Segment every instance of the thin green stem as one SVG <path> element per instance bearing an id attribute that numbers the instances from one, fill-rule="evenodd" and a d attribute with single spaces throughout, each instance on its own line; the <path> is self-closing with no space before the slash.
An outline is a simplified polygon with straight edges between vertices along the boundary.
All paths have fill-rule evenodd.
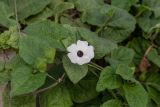
<path id="1" fill-rule="evenodd" d="M 115 99 L 119 99 L 118 98 L 115 93 L 111 90 L 108 90 L 112 95 Z"/>
<path id="2" fill-rule="evenodd" d="M 60 78 L 55 81 L 57 82 L 55 82 L 51 85 L 47 87 L 41 89 L 34 92 L 33 92 L 26 94 L 22 94 L 25 95 L 35 95 L 43 92 L 47 90 L 57 86 L 58 85 L 64 80 L 65 74 L 64 72 Z"/>
<path id="3" fill-rule="evenodd" d="M 101 66 L 96 64 L 97 63 L 90 62 L 90 65 L 91 63 L 94 67 L 95 66 L 100 69 L 103 70 L 103 66 L 102 68 Z"/>
<path id="4" fill-rule="evenodd" d="M 51 74 L 46 73 L 47 76 L 55 81 L 56 81 L 58 80 L 50 75 Z"/>
<path id="5" fill-rule="evenodd" d="M 55 23 L 58 23 L 59 19 L 59 18 L 58 14 L 55 14 Z"/>
<path id="6" fill-rule="evenodd" d="M 99 76 L 96 72 L 91 70 L 91 71 L 95 76 L 99 78 Z"/>
<path id="7" fill-rule="evenodd" d="M 17 25 L 18 33 L 19 31 L 19 36 L 21 36 L 20 25 L 18 21 L 17 6 L 17 4 L 16 0 L 14 0 L 14 6 L 15 16 Z"/>
<path id="8" fill-rule="evenodd" d="M 146 6 L 142 5 L 143 7 L 135 16 L 135 18 L 138 18 L 141 14 L 147 10 L 150 10 L 150 8 Z"/>
<path id="9" fill-rule="evenodd" d="M 102 70 L 100 68 L 95 66 L 91 64 L 88 64 L 88 66 L 92 67 L 100 71 Z"/>
<path id="10" fill-rule="evenodd" d="M 36 94 L 43 92 L 56 86 L 60 83 L 56 82 L 54 84 L 50 85 L 50 86 L 39 90 L 33 93 Z"/>

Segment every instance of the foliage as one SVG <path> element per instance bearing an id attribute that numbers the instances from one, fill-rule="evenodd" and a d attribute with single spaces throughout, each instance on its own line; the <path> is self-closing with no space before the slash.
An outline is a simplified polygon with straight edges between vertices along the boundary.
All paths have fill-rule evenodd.
<path id="1" fill-rule="evenodd" d="M 1 0 L 0 3 L 0 78 L 0 84 L 7 84 L 5 92 L 3 94 L 3 106 L 6 107 L 58 107 L 138 107 L 160 107 L 160 76 L 159 72 L 160 62 L 160 6 L 160 0 Z M 88 41 L 87 42 L 94 47 L 95 58 L 90 63 L 82 65 L 72 64 L 67 55 L 67 47 L 76 42 L 78 40 Z"/>

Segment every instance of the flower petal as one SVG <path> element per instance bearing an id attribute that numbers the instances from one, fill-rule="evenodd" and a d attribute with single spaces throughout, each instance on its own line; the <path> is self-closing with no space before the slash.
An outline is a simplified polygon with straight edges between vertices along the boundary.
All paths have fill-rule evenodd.
<path id="1" fill-rule="evenodd" d="M 67 51 L 69 52 L 73 52 L 77 51 L 77 45 L 75 44 L 70 45 L 68 48 L 67 46 Z"/>
<path id="2" fill-rule="evenodd" d="M 90 62 L 91 58 L 87 57 L 89 56 L 84 56 L 80 58 L 79 58 L 77 62 L 77 64 L 82 65 Z"/>
<path id="3" fill-rule="evenodd" d="M 77 41 L 77 45 L 82 45 L 86 47 L 88 46 L 88 42 L 87 41 L 83 41 L 79 40 Z"/>
<path id="4" fill-rule="evenodd" d="M 77 62 L 79 59 L 79 57 L 73 53 L 68 53 L 67 55 L 72 63 L 75 63 L 73 64 L 77 63 Z"/>
<path id="5" fill-rule="evenodd" d="M 77 42 L 77 46 L 78 50 L 85 51 L 86 50 L 88 46 L 88 42 L 87 41 L 83 41 L 79 40 Z"/>
<path id="6" fill-rule="evenodd" d="M 94 47 L 92 46 L 88 46 L 88 47 L 84 54 L 90 58 L 92 58 L 90 59 L 94 58 Z"/>

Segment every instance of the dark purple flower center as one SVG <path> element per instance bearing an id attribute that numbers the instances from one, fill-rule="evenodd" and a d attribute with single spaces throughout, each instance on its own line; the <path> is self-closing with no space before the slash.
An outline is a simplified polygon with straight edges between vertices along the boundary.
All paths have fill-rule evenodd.
<path id="1" fill-rule="evenodd" d="M 80 49 L 77 53 L 78 58 L 79 57 L 82 57 L 83 55 L 83 53 Z"/>

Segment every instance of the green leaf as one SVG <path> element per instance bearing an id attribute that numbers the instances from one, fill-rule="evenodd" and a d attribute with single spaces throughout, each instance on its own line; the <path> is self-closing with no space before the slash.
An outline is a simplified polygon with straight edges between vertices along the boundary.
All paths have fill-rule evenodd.
<path id="1" fill-rule="evenodd" d="M 12 72 L 15 67 L 14 64 L 15 66 L 16 62 L 12 63 L 15 56 L 16 56 L 16 52 L 12 50 L 6 50 L 4 53 L 4 51 L 0 53 L 0 85 L 7 83 L 9 80 L 10 82 L 11 76 L 10 77 L 11 70 Z M 7 59 L 6 57 L 7 54 Z M 22 62 L 21 64 L 23 64 Z"/>
<path id="2" fill-rule="evenodd" d="M 52 10 L 48 7 L 47 6 L 44 10 L 37 14 L 33 16 L 26 19 L 25 22 L 25 23 L 29 25 L 33 23 L 42 21 L 47 20 L 47 18 L 52 16 L 53 14 Z"/>
<path id="3" fill-rule="evenodd" d="M 9 27 L 8 28 L 12 26 L 15 26 L 16 25 L 16 21 L 15 20 L 10 18 L 13 13 L 10 9 L 9 6 L 2 1 L 0 1 L 0 14 L 1 12 L 0 17 L 0 24 L 5 27 Z"/>
<path id="4" fill-rule="evenodd" d="M 66 10 L 74 8 L 74 4 L 66 2 L 62 2 L 62 3 L 55 7 L 54 12 L 54 14 L 59 14 L 65 11 Z"/>
<path id="5" fill-rule="evenodd" d="M 147 85 L 153 87 L 158 90 L 160 91 L 160 74 L 158 73 L 154 73 L 152 72 L 147 79 L 146 82 Z"/>
<path id="6" fill-rule="evenodd" d="M 83 1 L 78 0 L 77 6 L 79 10 L 83 12 L 83 13 L 81 18 L 83 22 L 86 22 L 92 25 L 95 25 L 101 27 L 96 31 L 101 31 L 100 35 L 105 38 L 109 39 L 109 40 L 117 42 L 121 42 L 126 39 L 126 38 L 130 36 L 130 34 L 134 31 L 135 27 L 136 21 L 132 15 L 131 15 L 126 11 L 122 9 L 117 8 L 109 5 L 105 5 L 100 3 L 96 3 L 98 2 L 94 0 L 88 0 L 88 1 L 84 6 L 86 7 L 83 7 Z M 93 4 L 90 7 L 89 3 Z M 87 5 L 89 6 L 86 6 Z"/>
<path id="7" fill-rule="evenodd" d="M 60 40 L 66 38 L 68 36 L 70 36 L 70 32 L 65 28 L 61 25 L 53 22 L 49 20 L 45 20 L 47 21 L 44 21 L 33 23 L 25 28 L 24 32 L 25 32 L 29 35 L 34 35 L 32 36 L 36 35 L 41 37 L 46 36 L 52 38 L 56 40 Z"/>
<path id="8" fill-rule="evenodd" d="M 50 4 L 49 3 L 48 7 L 53 10 L 59 5 L 62 3 L 64 3 L 64 0 L 52 0 Z"/>
<path id="9" fill-rule="evenodd" d="M 85 24 L 81 22 L 80 18 L 76 18 L 73 22 L 72 18 L 71 20 L 70 17 L 67 17 L 63 16 L 61 17 L 60 18 L 60 22 L 65 25 L 67 25 L 76 26 L 74 27 L 78 26 L 85 27 L 86 25 Z"/>
<path id="10" fill-rule="evenodd" d="M 85 2 L 81 0 L 77 0 L 75 3 L 76 6 L 78 10 L 82 11 L 86 11 L 90 9 L 97 8 L 95 7 L 99 7 L 104 4 L 100 2 L 97 2 L 101 0 L 89 0 L 85 1 Z"/>
<path id="11" fill-rule="evenodd" d="M 65 48 L 67 49 L 67 47 L 74 43 L 76 43 L 78 38 L 79 38 L 79 35 L 77 33 L 77 28 L 75 27 L 70 26 L 72 25 L 64 24 L 66 25 L 62 25 L 69 31 L 70 31 L 71 35 L 65 39 L 62 40 L 62 42 Z"/>
<path id="12" fill-rule="evenodd" d="M 74 85 L 74 84 L 69 83 L 68 86 L 71 96 L 72 96 L 72 100 L 77 103 L 83 103 L 92 99 L 96 97 L 97 97 L 98 93 L 97 94 L 96 88 L 97 78 L 96 80 L 95 75 L 94 77 L 92 76 L 87 76 L 78 83 Z"/>
<path id="13" fill-rule="evenodd" d="M 121 87 L 122 83 L 122 82 L 121 78 L 117 75 L 115 73 L 114 69 L 110 67 L 105 67 L 107 68 L 104 68 L 101 72 L 97 85 L 96 89 L 98 92 L 103 91 L 106 89 L 115 89 Z"/>
<path id="14" fill-rule="evenodd" d="M 159 67 L 160 67 L 160 55 L 159 57 L 158 53 L 156 49 L 152 49 L 148 54 L 147 57 L 149 60 Z"/>
<path id="15" fill-rule="evenodd" d="M 128 11 L 129 11 L 131 6 L 135 4 L 137 4 L 135 3 L 139 0 L 120 0 L 122 1 L 118 0 L 112 0 L 111 3 L 113 5 L 120 8 L 125 9 Z"/>
<path id="16" fill-rule="evenodd" d="M 22 20 L 32 15 L 34 15 L 42 11 L 51 1 L 52 0 L 26 0 L 28 1 L 24 0 L 16 0 L 17 7 L 15 8 L 17 8 L 17 12 L 19 20 Z M 11 5 L 14 9 L 14 3 L 12 0 Z"/>
<path id="17" fill-rule="evenodd" d="M 86 22 L 93 25 L 97 25 L 99 26 L 103 24 L 106 18 L 104 14 L 100 11 L 98 10 L 101 10 L 102 7 L 100 7 L 104 5 L 104 1 L 102 0 L 88 0 L 84 2 L 80 0 L 77 0 L 75 3 L 76 6 L 78 10 L 82 12 L 82 15 L 81 20 L 84 22 Z"/>
<path id="18" fill-rule="evenodd" d="M 81 18 L 82 22 L 86 22 L 93 25 L 99 26 L 103 25 L 108 18 L 105 14 L 104 16 L 104 13 L 101 11 L 100 11 L 102 7 L 95 7 L 95 8 L 87 10 L 88 11 L 84 11 Z"/>
<path id="19" fill-rule="evenodd" d="M 17 49 L 18 47 L 18 43 L 19 37 L 18 32 L 16 27 L 10 27 L 9 30 L 5 31 L 4 32 L 0 34 L 0 49 L 6 49 L 13 48 Z"/>
<path id="20" fill-rule="evenodd" d="M 147 107 L 148 100 L 148 96 L 147 93 L 143 87 L 140 83 L 135 83 L 129 84 L 125 83 L 123 87 L 124 91 L 124 94 L 127 101 L 130 107 Z"/>
<path id="21" fill-rule="evenodd" d="M 20 56 L 15 53 L 17 52 L 13 51 L 10 51 L 7 53 L 10 57 L 10 61 L 9 59 L 5 65 L 5 69 L 9 71 L 11 71 L 9 70 L 16 71 L 14 70 L 20 67 L 20 66 L 24 66 L 26 64 L 22 58 L 20 58 Z"/>
<path id="22" fill-rule="evenodd" d="M 150 29 L 146 35 L 144 35 L 146 39 L 151 39 L 152 40 L 156 39 L 157 41 L 158 35 L 160 31 L 159 28 L 160 30 L 160 23 L 157 23 L 156 25 L 151 28 Z"/>
<path id="23" fill-rule="evenodd" d="M 148 12 L 148 11 L 144 13 L 143 12 L 142 16 L 137 18 L 137 20 L 138 24 L 143 31 L 144 33 L 149 33 L 150 29 L 156 25 L 158 22 L 159 24 L 160 18 L 156 18 L 152 16 L 152 12 Z M 148 35 L 147 34 L 143 36 L 146 37 L 147 36 L 148 38 Z"/>
<path id="24" fill-rule="evenodd" d="M 78 103 L 74 104 L 74 107 L 87 107 L 85 106 L 90 107 L 100 107 L 101 103 L 101 100 L 99 98 L 95 98 L 97 99 L 94 99 L 84 103 Z"/>
<path id="25" fill-rule="evenodd" d="M 108 8 L 107 8 L 104 6 L 101 11 L 103 11 L 105 15 L 107 15 L 108 18 L 104 25 L 101 27 L 105 27 L 104 28 L 101 32 L 102 37 L 103 37 L 110 40 L 117 42 L 121 42 L 130 36 L 130 34 L 134 31 L 136 23 L 136 21 L 134 17 L 126 11 L 122 9 L 116 8 L 111 6 Z"/>
<path id="26" fill-rule="evenodd" d="M 19 97 L 14 97 L 12 103 L 12 107 L 35 107 L 36 105 L 36 100 L 34 96 L 17 96 Z"/>
<path id="27" fill-rule="evenodd" d="M 12 106 L 13 107 L 35 107 L 36 105 L 36 100 L 35 96 L 29 95 L 22 96 L 18 96 L 10 98 L 10 93 L 8 87 L 4 87 L 6 88 L 4 89 L 1 102 L 4 102 L 2 103 L 3 107 L 10 107 L 11 104 Z"/>
<path id="28" fill-rule="evenodd" d="M 26 28 L 25 28 L 24 32 L 25 32 L 29 35 L 36 36 L 40 38 L 46 38 L 47 40 L 50 44 L 52 46 L 61 50 L 64 50 L 64 48 L 61 42 L 61 40 L 66 39 L 68 37 L 69 37 L 73 36 L 69 30 L 61 25 L 48 20 L 49 21 L 44 21 L 33 23 Z"/>
<path id="29" fill-rule="evenodd" d="M 116 66 L 120 64 L 124 64 L 128 65 L 132 62 L 134 55 L 134 51 L 132 49 L 125 47 L 121 47 L 123 46 L 119 47 L 111 52 L 111 58 L 106 57 L 106 61 L 110 61 L 109 62 L 112 66 Z"/>
<path id="30" fill-rule="evenodd" d="M 121 101 L 113 99 L 111 100 L 109 100 L 103 103 L 100 107 L 122 107 Z"/>
<path id="31" fill-rule="evenodd" d="M 88 65 L 79 65 L 71 63 L 71 62 L 68 57 L 64 56 L 62 60 L 64 68 L 69 78 L 74 84 L 78 83 L 81 79 L 87 75 L 88 71 Z"/>
<path id="32" fill-rule="evenodd" d="M 8 71 L 2 71 L 4 72 L 0 72 L 0 85 L 1 85 L 9 81 L 10 80 L 10 76 Z"/>
<path id="33" fill-rule="evenodd" d="M 0 49 L 9 49 L 10 47 L 7 43 L 8 39 L 9 40 L 11 33 L 10 31 L 6 31 L 0 34 Z"/>
<path id="34" fill-rule="evenodd" d="M 108 40 L 107 40 L 103 38 L 98 37 L 98 36 L 97 34 L 86 29 L 80 28 L 78 28 L 78 31 L 81 37 L 87 41 L 94 47 L 95 51 L 95 58 L 99 58 L 98 59 L 106 55 L 107 54 L 108 54 L 113 50 L 116 48 L 117 48 L 117 44 L 112 41 Z"/>
<path id="35" fill-rule="evenodd" d="M 44 84 L 46 75 L 45 73 L 40 73 L 34 74 L 32 73 L 33 71 L 30 67 L 26 66 L 22 66 L 18 68 L 12 73 L 11 78 L 11 82 L 12 96 L 15 96 L 23 94 L 29 93 L 34 91 Z"/>
<path id="36" fill-rule="evenodd" d="M 123 79 L 128 80 L 132 80 L 133 79 L 134 71 L 136 69 L 133 69 L 123 64 L 121 64 L 117 67 L 116 72 L 116 74 L 120 75 Z"/>
<path id="37" fill-rule="evenodd" d="M 154 12 L 155 16 L 155 17 L 159 17 L 160 15 L 160 9 L 159 4 L 160 6 L 160 1 L 158 0 L 143 0 L 142 4 L 146 6 L 147 8 L 148 6 L 148 9 Z"/>
<path id="38" fill-rule="evenodd" d="M 11 103 L 12 107 L 35 107 L 36 105 L 36 100 L 34 96 L 20 96 L 16 97 L 13 97 Z M 11 102 L 5 102 L 3 105 L 3 107 L 9 107 L 9 103 Z M 7 98 L 7 100 L 8 100 L 8 99 Z"/>
<path id="39" fill-rule="evenodd" d="M 49 11 L 49 13 L 52 13 L 48 15 L 49 16 L 45 18 L 47 19 L 49 17 L 53 16 L 54 14 L 54 16 L 58 15 L 59 16 L 65 11 L 69 9 L 73 9 L 74 8 L 74 4 L 69 2 L 64 2 L 64 0 L 52 0 L 51 2 L 47 7 Z"/>
<path id="40" fill-rule="evenodd" d="M 7 50 L 7 52 L 6 50 L 4 54 L 4 52 L 0 53 L 0 72 L 2 76 L 6 75 L 7 76 L 7 77 L 2 77 L 3 78 L 7 78 L 9 77 L 7 75 L 9 75 L 11 70 L 12 72 L 13 70 L 14 69 L 18 66 L 20 66 L 24 64 L 25 63 L 21 60 L 22 61 L 18 60 L 18 59 L 15 51 L 11 50 Z M 6 57 L 7 54 L 7 59 Z"/>
<path id="41" fill-rule="evenodd" d="M 51 0 L 53 1 L 48 5 L 48 8 L 52 10 L 52 15 L 59 15 L 63 12 L 69 9 L 73 9 L 74 8 L 74 4 L 70 2 L 64 2 L 64 0 L 57 0 L 59 1 L 55 0 Z"/>
<path id="42" fill-rule="evenodd" d="M 26 24 L 31 24 L 31 23 L 40 21 L 47 20 L 47 18 L 52 17 L 54 16 L 52 15 L 57 16 L 61 16 L 61 14 L 69 9 L 70 9 L 74 8 L 74 4 L 73 3 L 65 2 L 62 0 L 57 0 L 59 1 L 55 0 L 52 0 L 50 4 L 48 5 L 47 6 L 44 10 L 39 13 L 33 16 L 28 18 L 26 22 L 28 23 Z"/>
<path id="43" fill-rule="evenodd" d="M 136 22 L 135 18 L 130 14 L 126 11 L 122 9 L 117 8 L 109 5 L 104 5 L 106 6 L 97 6 L 88 10 L 83 12 L 82 19 L 83 22 L 86 22 L 90 24 L 95 25 L 101 27 L 96 31 L 101 31 L 100 35 L 105 38 L 116 42 L 121 42 L 126 39 L 126 38 L 130 36 L 130 34 L 134 31 Z"/>
<path id="44" fill-rule="evenodd" d="M 63 85 L 59 85 L 55 87 L 51 89 L 50 89 L 42 94 L 40 97 L 40 105 L 43 107 L 71 107 L 73 105 L 68 89 Z"/>
<path id="45" fill-rule="evenodd" d="M 20 38 L 19 49 L 19 54 L 24 60 L 26 62 L 31 65 L 35 68 L 36 68 L 42 72 L 44 72 L 46 69 L 48 63 L 53 63 L 55 55 L 55 51 L 56 51 L 52 45 L 51 47 L 51 44 L 49 40 L 49 38 L 45 38 L 36 36 L 37 35 L 33 36 L 27 35 L 27 36 Z"/>
<path id="46" fill-rule="evenodd" d="M 138 38 L 134 38 L 133 40 L 128 42 L 128 47 L 133 49 L 135 53 L 133 60 L 133 61 L 136 66 L 140 66 L 139 65 L 141 61 L 144 56 L 145 51 L 146 51 L 150 44 L 151 43 L 147 40 L 143 38 L 139 37 Z"/>
<path id="47" fill-rule="evenodd" d="M 148 86 L 147 88 L 149 96 L 159 107 L 160 105 L 160 94 L 157 90 L 153 88 Z"/>

